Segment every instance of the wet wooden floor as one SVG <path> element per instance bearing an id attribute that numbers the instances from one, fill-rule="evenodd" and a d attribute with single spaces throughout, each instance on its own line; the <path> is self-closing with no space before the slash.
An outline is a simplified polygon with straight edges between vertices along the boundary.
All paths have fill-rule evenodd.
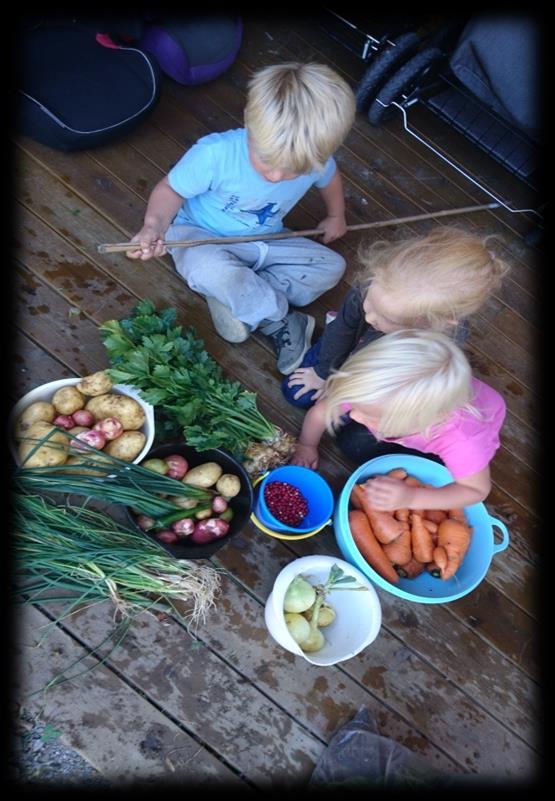
<path id="1" fill-rule="evenodd" d="M 96 658 L 87 654 L 112 626 L 112 610 L 108 604 L 76 614 L 41 637 L 49 613 L 38 605 L 21 614 L 17 697 L 115 784 L 139 778 L 142 784 L 223 785 L 264 790 L 305 784 L 332 735 L 363 706 L 373 713 L 381 733 L 410 748 L 436 769 L 452 774 L 468 772 L 512 782 L 537 776 L 542 718 L 537 631 L 539 436 L 538 340 L 539 336 L 539 254 L 524 242 L 534 217 L 500 209 L 455 220 L 475 232 L 500 234 L 513 271 L 500 290 L 472 320 L 466 350 L 477 375 L 503 393 L 508 411 L 500 449 L 492 465 L 493 487 L 486 508 L 510 528 L 510 548 L 494 557 L 486 579 L 470 594 L 448 605 L 413 604 L 378 589 L 384 620 L 378 639 L 357 657 L 333 667 L 318 668 L 280 648 L 270 637 L 264 623 L 264 604 L 279 569 L 298 556 L 318 552 L 340 555 L 332 532 L 287 546 L 248 527 L 214 557 L 213 563 L 226 569 L 216 607 L 202 628 L 191 634 L 175 620 L 142 616 L 121 646 L 92 672 L 48 692 L 23 699 L 23 694 L 40 687 L 71 660 L 84 655 L 89 666 Z M 66 155 L 21 137 L 14 147 L 16 234 L 14 297 L 16 313 L 9 330 L 16 340 L 13 400 L 45 381 L 93 372 L 108 365 L 97 327 L 106 320 L 125 317 L 140 298 L 151 298 L 159 308 L 176 306 L 180 323 L 193 326 L 227 374 L 257 392 L 262 413 L 296 435 L 303 415 L 283 400 L 269 342 L 256 334 L 242 345 L 230 345 L 214 334 L 204 301 L 189 290 L 175 274 L 169 256 L 141 265 L 120 255 L 98 255 L 97 244 L 128 240 L 140 227 L 150 190 L 196 139 L 206 133 L 241 127 L 246 83 L 252 71 L 264 65 L 297 59 L 330 62 L 354 87 L 365 65 L 308 20 L 247 20 L 239 58 L 220 79 L 192 89 L 166 79 L 157 108 L 131 135 L 111 146 Z M 405 133 L 399 119 L 374 129 L 361 114 L 336 158 L 344 176 L 349 224 L 488 202 L 491 198 Z M 537 199 L 522 183 L 418 105 L 412 110 L 412 122 L 515 209 L 537 205 Z M 354 274 L 360 235 L 351 233 L 333 245 L 349 263 L 344 280 L 310 307 L 321 329 L 326 309 L 336 309 Z M 321 470 L 338 492 L 352 469 L 326 436 Z M 322 216 L 321 201 L 314 189 L 286 220 L 292 229 L 313 228 Z M 434 221 L 383 230 L 388 238 L 427 230 Z"/>

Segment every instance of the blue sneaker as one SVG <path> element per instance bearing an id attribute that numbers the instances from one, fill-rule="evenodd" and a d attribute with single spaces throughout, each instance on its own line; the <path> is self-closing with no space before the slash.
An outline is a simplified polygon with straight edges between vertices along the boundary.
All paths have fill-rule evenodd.
<path id="1" fill-rule="evenodd" d="M 280 372 L 287 375 L 299 367 L 310 346 L 311 340 L 315 325 L 315 317 L 295 311 L 288 313 L 284 319 L 283 325 L 274 332 L 268 335 L 272 340 L 277 357 L 277 367 Z"/>

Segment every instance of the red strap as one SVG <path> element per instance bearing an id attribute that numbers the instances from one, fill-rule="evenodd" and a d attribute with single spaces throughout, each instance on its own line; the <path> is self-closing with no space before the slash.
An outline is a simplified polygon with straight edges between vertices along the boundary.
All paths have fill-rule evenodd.
<path id="1" fill-rule="evenodd" d="M 97 42 L 101 45 L 105 47 L 116 49 L 120 49 L 121 46 L 115 43 L 111 38 L 109 34 L 105 33 L 97 33 L 95 38 Z"/>

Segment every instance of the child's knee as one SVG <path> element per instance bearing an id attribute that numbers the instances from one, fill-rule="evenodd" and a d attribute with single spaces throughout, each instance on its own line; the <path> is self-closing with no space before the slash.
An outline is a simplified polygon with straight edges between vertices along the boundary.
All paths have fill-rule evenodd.
<path id="1" fill-rule="evenodd" d="M 330 255 L 325 264 L 325 271 L 329 280 L 329 288 L 333 287 L 342 277 L 346 268 L 346 261 L 340 254 L 330 250 Z"/>
<path id="2" fill-rule="evenodd" d="M 216 246 L 206 245 L 187 248 L 172 254 L 177 272 L 188 284 L 195 291 L 201 291 L 213 275 L 216 281 L 221 272 L 219 268 L 219 264 L 221 249 Z"/>
<path id="3" fill-rule="evenodd" d="M 282 381 L 281 388 L 283 396 L 290 404 L 299 408 L 305 408 L 307 409 L 314 405 L 315 401 L 313 399 L 315 392 L 313 389 L 306 392 L 297 399 L 294 398 L 295 394 L 299 391 L 300 385 L 289 387 L 288 382 L 290 377 L 286 376 Z"/>

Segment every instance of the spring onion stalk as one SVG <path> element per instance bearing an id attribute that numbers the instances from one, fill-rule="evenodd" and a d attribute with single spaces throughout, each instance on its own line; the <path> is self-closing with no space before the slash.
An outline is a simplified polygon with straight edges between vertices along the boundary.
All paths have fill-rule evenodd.
<path id="1" fill-rule="evenodd" d="M 131 617 L 143 609 L 164 608 L 195 625 L 204 620 L 207 611 L 213 606 L 215 594 L 219 587 L 219 574 L 213 567 L 201 565 L 195 562 L 174 560 L 161 546 L 140 534 L 118 524 L 109 516 L 85 507 L 57 506 L 43 497 L 17 492 L 13 496 L 13 517 L 16 584 L 14 593 L 18 602 L 47 604 L 61 601 L 60 590 L 73 592 L 59 618 L 65 617 L 78 607 L 110 599 L 122 617 Z M 192 604 L 192 611 L 185 617 L 176 605 L 176 601 Z"/>
<path id="2" fill-rule="evenodd" d="M 90 447 L 90 452 L 80 454 L 82 462 L 79 466 L 69 464 L 41 467 L 21 467 L 16 470 L 13 479 L 13 484 L 16 490 L 29 493 L 49 492 L 71 494 L 122 505 L 144 514 L 155 517 L 176 511 L 176 505 L 161 495 L 190 498 L 205 501 L 211 494 L 209 490 L 193 487 L 135 464 L 128 463 Z M 48 440 L 51 432 L 42 439 L 38 445 Z"/>

